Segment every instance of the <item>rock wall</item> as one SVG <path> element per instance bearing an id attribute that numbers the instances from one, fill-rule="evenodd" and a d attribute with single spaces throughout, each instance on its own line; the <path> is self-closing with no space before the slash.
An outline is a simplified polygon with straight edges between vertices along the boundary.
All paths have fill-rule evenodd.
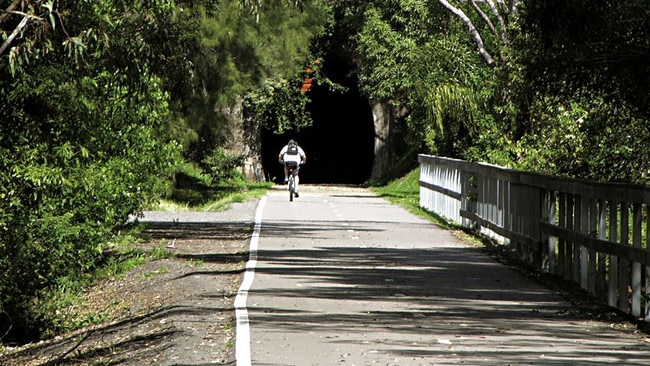
<path id="1" fill-rule="evenodd" d="M 242 158 L 241 171 L 249 181 L 253 181 L 260 182 L 265 181 L 265 175 L 263 169 L 261 154 L 261 131 L 258 124 L 253 120 L 244 116 L 241 100 L 234 107 L 222 110 L 225 116 L 229 119 L 231 128 L 229 137 L 225 149 L 228 153 Z"/>

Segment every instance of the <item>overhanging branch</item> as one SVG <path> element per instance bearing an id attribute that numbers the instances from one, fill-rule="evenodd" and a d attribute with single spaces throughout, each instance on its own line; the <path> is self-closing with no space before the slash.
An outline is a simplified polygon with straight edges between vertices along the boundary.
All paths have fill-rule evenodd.
<path id="1" fill-rule="evenodd" d="M 0 47 L 0 56 L 3 54 L 6 49 L 11 43 L 15 38 L 27 24 L 29 19 L 31 18 L 28 17 L 24 17 L 18 25 L 10 35 Z"/>
<path id="2" fill-rule="evenodd" d="M 463 11 L 457 8 L 451 4 L 446 0 L 438 0 L 444 7 L 450 11 L 464 22 L 468 28 L 470 34 L 473 39 L 477 45 L 478 51 L 489 67 L 493 68 L 497 65 L 493 58 L 490 54 L 485 48 L 484 44 L 480 35 L 478 31 L 469 18 Z"/>

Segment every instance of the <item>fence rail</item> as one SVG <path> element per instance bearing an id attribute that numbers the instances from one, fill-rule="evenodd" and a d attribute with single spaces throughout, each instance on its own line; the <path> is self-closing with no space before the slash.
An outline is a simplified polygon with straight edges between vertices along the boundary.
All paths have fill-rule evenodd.
<path id="1" fill-rule="evenodd" d="M 583 288 L 600 297 L 607 298 L 608 304 L 650 322 L 650 187 L 629 184 L 599 183 L 517 171 L 492 165 L 425 155 L 420 155 L 420 206 L 464 227 L 473 228 L 488 236 L 514 248 L 528 261 L 540 269 L 576 282 Z"/>

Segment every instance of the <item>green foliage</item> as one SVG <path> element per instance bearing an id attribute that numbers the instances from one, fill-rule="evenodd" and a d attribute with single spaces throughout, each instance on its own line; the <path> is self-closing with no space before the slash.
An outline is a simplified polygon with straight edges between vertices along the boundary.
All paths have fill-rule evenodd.
<path id="1" fill-rule="evenodd" d="M 606 100 L 601 96 L 595 96 L 590 93 L 572 95 L 571 102 L 566 102 L 560 97 L 552 98 L 548 97 L 537 103 L 531 110 L 531 115 L 540 119 L 533 122 L 537 128 L 519 141 L 518 164 L 523 169 L 546 172 L 552 174 L 601 181 L 613 181 L 649 184 L 648 175 L 650 164 L 640 156 L 650 156 L 650 148 L 647 143 L 650 136 L 647 127 L 647 120 L 639 118 L 639 111 L 619 100 Z"/>
<path id="2" fill-rule="evenodd" d="M 40 41 L 62 47 L 53 47 L 15 68 L 10 68 L 11 57 L 0 57 L 0 105 L 5 112 L 0 117 L 0 229 L 0 312 L 7 313 L 12 323 L 2 323 L 0 333 L 4 334 L 9 325 L 16 338 L 37 336 L 47 321 L 34 302 L 50 291 L 61 291 L 66 283 L 61 280 L 72 281 L 98 266 L 107 241 L 130 217 L 163 191 L 164 183 L 179 159 L 180 146 L 167 140 L 163 122 L 168 115 L 167 94 L 162 91 L 160 79 L 150 72 L 151 60 L 157 58 L 160 44 L 147 43 L 157 31 L 156 27 L 171 9 L 168 2 L 134 2 L 126 9 L 111 1 L 96 2 L 57 2 L 57 14 L 65 18 L 65 27 L 58 27 Z M 24 57 L 35 54 L 33 49 L 23 47 L 22 38 L 13 46 L 20 48 Z M 68 34 L 80 34 L 76 39 L 69 38 Z M 75 44 L 72 50 L 66 40 Z"/>
<path id="3" fill-rule="evenodd" d="M 216 170 L 219 180 L 214 180 L 211 175 L 204 172 L 198 165 L 186 163 L 178 167 L 174 175 L 173 185 L 166 194 L 161 201 L 149 207 L 149 209 L 167 211 L 222 211 L 228 208 L 233 202 L 243 202 L 251 198 L 258 198 L 264 195 L 268 189 L 272 186 L 272 182 L 264 183 L 253 183 L 245 181 L 240 172 L 233 169 L 225 175 Z M 216 154 L 228 161 L 233 159 L 222 151 Z"/>
<path id="4" fill-rule="evenodd" d="M 321 64 L 312 62 L 317 59 L 308 49 L 313 38 L 322 34 L 328 21 L 327 8 L 322 1 L 303 2 L 300 8 L 286 7 L 279 1 L 270 1 L 267 8 L 260 8 L 258 27 L 256 29 L 257 42 L 267 46 L 257 49 L 259 64 L 257 71 L 267 76 L 246 92 L 243 102 L 246 119 L 254 123 L 257 128 L 265 128 L 280 134 L 312 125 L 312 121 L 307 109 L 310 95 L 299 92 L 305 77 L 312 77 L 315 85 L 329 83 L 320 73 Z M 312 72 L 305 72 L 308 67 Z"/>
<path id="5" fill-rule="evenodd" d="M 282 130 L 296 126 L 308 125 L 311 121 L 304 111 L 307 99 L 299 93 L 304 62 L 311 58 L 308 46 L 312 37 L 323 30 L 324 10 L 320 2 L 306 2 L 299 7 L 289 6 L 283 1 L 265 1 L 263 6 L 242 6 L 241 0 L 226 0 L 210 6 L 210 1 L 203 5 L 187 4 L 188 23 L 199 28 L 194 29 L 195 34 L 187 37 L 190 45 L 181 45 L 180 49 L 192 66 L 191 74 L 179 81 L 175 73 L 169 83 L 176 85 L 174 95 L 176 102 L 172 106 L 176 112 L 169 129 L 187 146 L 186 156 L 199 164 L 215 149 L 230 139 L 230 123 L 228 113 L 242 108 L 240 103 L 244 97 L 243 107 L 247 116 L 258 124 Z"/>
<path id="6" fill-rule="evenodd" d="M 373 99 L 386 100 L 402 100 L 417 88 L 422 77 L 429 77 L 436 72 L 435 64 L 441 62 L 436 58 L 429 58 L 424 50 L 430 48 L 436 42 L 434 37 L 443 33 L 444 13 L 424 2 L 416 1 L 379 1 L 360 8 L 363 17 L 355 38 L 357 50 L 362 59 L 359 65 L 359 79 L 361 91 Z M 425 74 L 419 73 L 425 69 Z"/>
<path id="7" fill-rule="evenodd" d="M 313 123 L 307 109 L 309 101 L 308 97 L 299 91 L 302 81 L 276 80 L 278 81 L 269 81 L 267 85 L 257 90 L 252 91 L 247 94 L 243 104 L 248 118 L 256 123 L 260 127 L 269 129 L 279 134 L 309 126 Z"/>
<path id="8" fill-rule="evenodd" d="M 100 322 L 102 317 L 96 314 L 81 314 L 78 310 L 78 305 L 81 301 L 81 293 L 80 288 L 77 283 L 70 282 L 64 279 L 60 279 L 58 284 L 50 287 L 40 292 L 39 296 L 33 300 L 31 314 L 40 326 L 39 332 L 42 336 L 47 338 L 55 336 L 57 334 Z"/>
<path id="9" fill-rule="evenodd" d="M 191 188 L 204 189 L 213 185 L 213 182 L 210 176 L 203 171 L 197 164 L 186 162 L 177 166 L 174 172 L 174 180 L 173 185 Z"/>
<path id="10" fill-rule="evenodd" d="M 648 7 L 644 1 L 617 2 L 611 1 L 596 2 L 577 1 L 551 5 L 541 1 L 526 1 L 516 28 L 512 28 L 512 61 L 499 75 L 502 83 L 498 94 L 507 96 L 496 113 L 505 123 L 504 129 L 516 146 L 513 150 L 513 166 L 555 174 L 604 181 L 617 181 L 647 184 L 650 150 L 647 146 L 650 115 L 648 100 L 649 71 L 648 64 Z"/>
<path id="11" fill-rule="evenodd" d="M 531 110 L 531 114 L 536 120 L 532 122 L 536 126 L 536 130 L 524 136 L 518 143 L 518 166 L 526 170 L 547 172 L 553 174 L 566 174 L 572 171 L 574 176 L 585 167 L 584 147 L 589 137 L 582 127 L 587 116 L 587 111 L 575 103 L 565 102 L 559 98 L 546 97 L 535 104 Z"/>
<path id="12" fill-rule="evenodd" d="M 481 135 L 480 127 L 489 123 L 488 111 L 494 82 L 493 72 L 475 55 L 475 45 L 468 40 L 464 33 L 467 29 L 450 20 L 447 13 L 434 3 L 407 1 L 383 1 L 370 3 L 363 10 L 363 21 L 357 37 L 358 51 L 362 58 L 359 67 L 361 90 L 372 99 L 389 100 L 405 117 L 407 134 L 405 139 L 411 146 L 426 147 L 427 151 L 448 156 L 461 157 L 466 149 L 474 144 Z"/>
<path id="13" fill-rule="evenodd" d="M 607 101 L 600 99 L 594 99 L 592 108 L 585 127 L 586 133 L 591 137 L 586 147 L 585 156 L 589 158 L 587 172 L 581 176 L 592 180 L 622 182 L 650 185 L 650 153 L 650 116 L 641 112 L 635 107 L 622 100 Z"/>
<path id="14" fill-rule="evenodd" d="M 235 179 L 239 179 L 243 180 L 243 175 L 239 168 L 243 163 L 243 157 L 229 154 L 222 148 L 216 148 L 209 156 L 204 159 L 203 164 L 204 169 L 214 184 L 218 184 L 224 182 Z"/>
<path id="15" fill-rule="evenodd" d="M 648 109 L 649 61 L 648 57 L 650 42 L 648 22 L 650 15 L 646 0 L 632 0 L 624 2 L 610 0 L 598 2 L 583 0 L 554 4 L 536 0 L 528 0 L 522 13 L 521 32 L 517 38 L 519 47 L 533 47 L 531 51 L 522 54 L 526 62 L 526 70 L 529 81 L 539 82 L 536 86 L 553 93 L 565 91 L 571 92 L 583 86 L 617 92 L 616 93 L 637 108 Z"/>
<path id="16" fill-rule="evenodd" d="M 179 166 L 173 174 L 173 180 L 172 185 L 165 194 L 163 198 L 188 206 L 198 206 L 210 200 L 213 194 L 211 186 L 213 185 L 211 177 L 203 172 L 199 167 L 189 163 L 186 163 Z M 152 206 L 156 209 L 160 209 L 154 205 Z"/>

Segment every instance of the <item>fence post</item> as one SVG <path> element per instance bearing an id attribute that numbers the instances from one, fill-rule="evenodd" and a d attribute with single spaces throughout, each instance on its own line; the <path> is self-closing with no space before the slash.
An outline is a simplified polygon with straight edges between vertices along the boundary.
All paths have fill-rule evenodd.
<path id="1" fill-rule="evenodd" d="M 571 225 L 570 229 L 578 231 L 580 230 L 581 215 L 582 216 L 580 207 L 581 199 L 580 195 L 572 195 L 573 200 L 569 201 L 570 208 L 569 213 L 572 214 L 573 219 L 568 221 Z M 569 243 L 572 249 L 572 278 L 575 282 L 579 283 L 581 282 L 580 271 L 580 265 L 581 267 L 580 258 L 580 245 L 574 242 Z"/>
<path id="2" fill-rule="evenodd" d="M 619 267 L 619 273 L 618 277 L 619 283 L 619 309 L 625 312 L 629 312 L 628 288 L 630 280 L 629 261 L 624 258 L 620 258 Z M 629 245 L 629 205 L 625 202 L 621 202 L 620 206 L 621 216 L 620 222 L 621 240 L 620 244 Z"/>
<path id="3" fill-rule="evenodd" d="M 540 237 L 541 241 L 544 246 L 544 252 L 542 268 L 541 269 L 549 273 L 556 273 L 556 238 L 544 233 L 540 233 Z M 542 192 L 542 219 L 555 227 L 556 221 L 556 205 L 555 192 L 546 190 Z"/>
<path id="4" fill-rule="evenodd" d="M 641 304 L 641 272 L 642 268 L 641 263 L 637 261 L 632 261 L 631 286 L 632 290 L 631 299 L 631 312 L 634 317 L 641 317 L 641 312 L 640 306 Z M 634 203 L 632 207 L 633 211 L 633 246 L 637 248 L 641 248 L 642 234 L 642 205 L 638 203 Z"/>
<path id="5" fill-rule="evenodd" d="M 595 291 L 598 296 L 606 294 L 607 284 L 606 274 L 607 268 L 607 254 L 599 252 L 598 256 L 597 278 L 596 279 L 597 283 Z M 599 240 L 607 240 L 607 201 L 600 199 L 598 201 L 598 229 L 597 236 Z"/>
<path id="6" fill-rule="evenodd" d="M 580 284 L 583 289 L 588 290 L 589 288 L 589 251 L 585 246 L 576 244 L 576 246 L 579 246 L 580 264 Z M 578 222 L 579 228 L 579 232 L 586 234 L 589 232 L 588 199 L 585 197 L 580 196 L 580 202 L 579 207 L 575 208 L 580 211 L 580 216 Z"/>
<path id="7" fill-rule="evenodd" d="M 562 238 L 559 238 L 558 243 L 558 269 L 557 274 L 565 279 L 570 278 L 570 272 L 568 266 L 567 249 L 566 240 Z M 566 224 L 567 218 L 566 214 L 567 206 L 566 193 L 560 192 L 559 195 L 559 205 L 558 226 L 562 228 L 566 228 Z"/>
<path id="8" fill-rule="evenodd" d="M 609 281 L 608 304 L 613 307 L 618 307 L 618 300 L 619 296 L 618 291 L 619 286 L 618 257 L 610 254 L 609 257 Z M 609 205 L 609 241 L 616 243 L 618 240 L 618 229 L 619 225 L 618 216 L 618 203 L 610 200 Z"/>
<path id="9" fill-rule="evenodd" d="M 650 265 L 647 265 L 645 269 L 645 310 L 644 321 L 650 321 Z M 650 258 L 650 204 L 646 204 L 646 251 Z"/>

